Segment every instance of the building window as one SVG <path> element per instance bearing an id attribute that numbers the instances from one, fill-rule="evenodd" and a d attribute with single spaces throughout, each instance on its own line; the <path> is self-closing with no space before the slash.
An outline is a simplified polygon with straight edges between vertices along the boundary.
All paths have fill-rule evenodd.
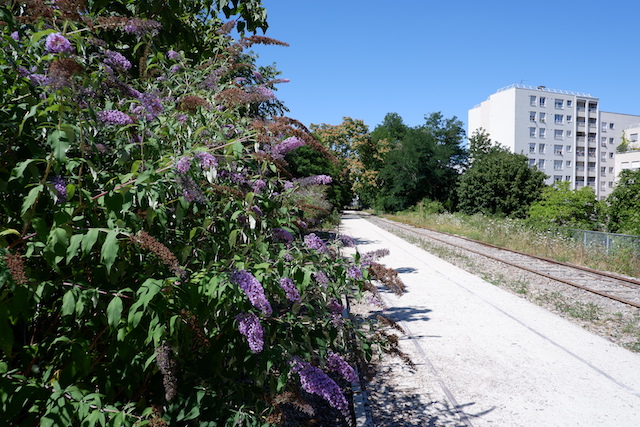
<path id="1" fill-rule="evenodd" d="M 554 170 L 562 170 L 563 163 L 562 160 L 554 160 Z"/>
<path id="2" fill-rule="evenodd" d="M 555 114 L 554 117 L 554 123 L 557 124 L 563 124 L 564 118 L 564 116 L 563 115 Z"/>
<path id="3" fill-rule="evenodd" d="M 566 151 L 567 153 L 571 153 L 572 151 L 572 146 L 570 145 L 566 145 Z"/>
<path id="4" fill-rule="evenodd" d="M 540 128 L 539 131 L 539 138 L 545 138 L 545 134 L 546 130 L 545 128 Z"/>
<path id="5" fill-rule="evenodd" d="M 546 98 L 541 96 L 539 99 L 539 106 L 542 107 L 546 107 Z"/>
<path id="6" fill-rule="evenodd" d="M 530 111 L 530 121 L 535 121 L 536 119 L 536 112 L 532 111 Z"/>
<path id="7" fill-rule="evenodd" d="M 535 138 L 536 136 L 536 129 L 535 127 L 531 127 L 529 128 L 530 138 Z"/>
<path id="8" fill-rule="evenodd" d="M 560 109 L 564 108 L 564 100 L 560 99 L 555 99 L 555 104 L 554 104 L 556 109 Z"/>
<path id="9" fill-rule="evenodd" d="M 566 162 L 565 160 L 565 165 L 567 168 L 571 168 L 572 161 L 571 160 L 567 160 Z"/>
<path id="10" fill-rule="evenodd" d="M 536 101 L 537 97 L 535 96 L 530 96 L 530 106 L 534 106 L 535 108 L 536 104 Z"/>
<path id="11" fill-rule="evenodd" d="M 638 142 L 638 133 L 633 133 L 631 134 L 630 135 L 630 142 Z"/>
<path id="12" fill-rule="evenodd" d="M 609 173 L 614 173 L 614 167 L 609 167 L 608 169 Z"/>
<path id="13" fill-rule="evenodd" d="M 588 148 L 588 156 L 591 157 L 595 157 L 596 155 L 596 149 L 594 148 Z"/>
<path id="14" fill-rule="evenodd" d="M 559 140 L 563 140 L 564 131 L 556 129 L 555 131 L 554 129 L 554 139 Z"/>
<path id="15" fill-rule="evenodd" d="M 572 106 L 572 102 L 571 100 L 567 100 L 567 107 L 571 107 Z"/>
<path id="16" fill-rule="evenodd" d="M 572 136 L 572 132 L 571 130 L 567 130 L 565 134 L 567 138 L 573 137 Z"/>
<path id="17" fill-rule="evenodd" d="M 610 130 L 614 130 L 615 128 L 615 124 L 613 123 L 609 123 L 609 128 Z"/>
<path id="18" fill-rule="evenodd" d="M 606 167 L 601 167 L 601 171 L 600 172 L 601 176 L 606 176 Z"/>
<path id="19" fill-rule="evenodd" d="M 545 144 L 539 144 L 538 146 L 538 150 L 539 154 L 544 154 L 545 152 Z"/>
<path id="20" fill-rule="evenodd" d="M 539 115 L 539 121 L 541 122 L 545 122 L 546 118 L 546 113 L 542 112 L 540 112 Z"/>
<path id="21" fill-rule="evenodd" d="M 608 182 L 608 186 L 609 188 L 613 188 L 614 184 L 613 182 Z"/>
<path id="22" fill-rule="evenodd" d="M 535 143 L 529 143 L 529 151 L 530 155 L 531 153 L 535 153 L 536 145 Z"/>
<path id="23" fill-rule="evenodd" d="M 614 138 L 612 137 L 610 138 L 609 139 L 609 144 L 614 144 Z"/>
<path id="24" fill-rule="evenodd" d="M 602 147 L 606 147 L 607 145 L 607 138 L 605 137 L 601 137 L 601 145 Z"/>
<path id="25" fill-rule="evenodd" d="M 601 125 L 601 131 L 606 132 L 607 128 L 607 122 L 602 122 Z"/>
<path id="26" fill-rule="evenodd" d="M 558 182 L 562 180 L 562 176 L 558 175 L 554 175 L 554 182 Z"/>
<path id="27" fill-rule="evenodd" d="M 606 152 L 602 152 L 601 155 L 601 160 L 602 162 L 606 162 L 607 158 L 607 154 Z"/>
<path id="28" fill-rule="evenodd" d="M 571 123 L 572 121 L 572 117 L 571 115 L 567 115 L 566 119 L 568 123 Z"/>
<path id="29" fill-rule="evenodd" d="M 545 159 L 540 159 L 538 160 L 538 164 L 537 166 L 539 170 L 544 170 L 545 166 Z"/>
<path id="30" fill-rule="evenodd" d="M 609 158 L 613 159 L 614 157 L 614 152 L 610 152 L 609 154 Z"/>
<path id="31" fill-rule="evenodd" d="M 565 176 L 565 180 L 569 182 L 571 182 L 571 176 Z"/>
<path id="32" fill-rule="evenodd" d="M 554 154 L 562 155 L 563 147 L 563 145 L 554 145 Z"/>
<path id="33" fill-rule="evenodd" d="M 535 165 L 536 161 L 535 159 L 529 159 L 529 166 L 532 167 Z"/>

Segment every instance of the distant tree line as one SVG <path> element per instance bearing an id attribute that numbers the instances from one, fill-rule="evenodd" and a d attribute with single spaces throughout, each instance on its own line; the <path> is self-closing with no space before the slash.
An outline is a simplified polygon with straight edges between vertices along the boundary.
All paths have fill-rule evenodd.
<path id="1" fill-rule="evenodd" d="M 389 113 L 371 132 L 363 121 L 345 117 L 340 125 L 311 125 L 311 130 L 320 143 L 341 160 L 342 178 L 333 184 L 349 187 L 338 191 L 343 197 L 339 200 L 344 203 L 347 195 L 353 196 L 359 207 L 391 212 L 406 210 L 420 203 L 430 205 L 432 210 L 528 219 L 533 224 L 541 226 L 557 226 L 640 235 L 640 172 L 623 171 L 616 187 L 607 200 L 598 200 L 593 189 L 589 187 L 571 190 L 568 182 L 558 182 L 551 186 L 545 184 L 546 174 L 529 165 L 526 155 L 512 152 L 491 139 L 489 134 L 481 129 L 473 133 L 464 146 L 466 135 L 461 121 L 454 117 L 448 119 L 438 112 L 426 115 L 423 124 L 413 127 L 406 125 L 397 113 Z M 301 155 L 295 151 L 291 156 Z"/>

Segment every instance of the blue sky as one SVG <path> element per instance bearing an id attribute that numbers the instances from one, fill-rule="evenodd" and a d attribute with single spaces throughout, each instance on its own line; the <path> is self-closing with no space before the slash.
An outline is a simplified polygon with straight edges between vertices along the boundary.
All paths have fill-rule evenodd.
<path id="1" fill-rule="evenodd" d="M 274 64 L 290 82 L 279 86 L 277 96 L 291 109 L 289 116 L 306 124 L 340 124 L 344 115 L 363 120 L 372 131 L 390 111 L 398 113 L 410 127 L 423 124 L 425 115 L 439 111 L 447 118 L 455 116 L 466 124 L 468 110 L 502 87 L 515 83 L 588 93 L 600 98 L 601 110 L 640 115 L 640 58 L 638 54 L 640 2 L 615 0 L 605 2 L 549 0 L 527 1 L 450 1 L 410 0 L 401 1 L 359 0 L 262 0 L 269 16 L 267 36 L 289 43 L 290 47 L 254 46 L 261 65 Z"/>

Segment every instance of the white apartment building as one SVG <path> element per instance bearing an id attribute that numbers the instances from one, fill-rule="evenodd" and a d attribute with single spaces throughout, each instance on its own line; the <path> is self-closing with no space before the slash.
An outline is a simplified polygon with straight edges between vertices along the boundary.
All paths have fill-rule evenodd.
<path id="1" fill-rule="evenodd" d="M 569 181 L 573 190 L 587 185 L 593 188 L 598 198 L 603 199 L 611 192 L 615 184 L 617 172 L 615 162 L 616 148 L 622 140 L 623 131 L 633 125 L 640 123 L 640 116 L 605 112 L 600 110 L 599 99 L 588 94 L 519 84 L 514 84 L 499 90 L 484 101 L 468 111 L 468 135 L 481 128 L 487 132 L 493 141 L 507 147 L 513 152 L 527 155 L 530 165 L 536 167 L 548 176 L 546 183 L 550 185 L 557 181 Z"/>

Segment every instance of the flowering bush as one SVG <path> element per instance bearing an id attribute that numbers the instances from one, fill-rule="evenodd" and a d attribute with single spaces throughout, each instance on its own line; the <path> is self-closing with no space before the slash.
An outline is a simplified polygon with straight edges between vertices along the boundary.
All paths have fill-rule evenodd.
<path id="1" fill-rule="evenodd" d="M 255 43 L 283 44 L 256 35 L 234 41 L 227 35 L 232 27 L 214 20 L 195 24 L 214 56 L 203 58 L 181 47 L 162 44 L 167 38 L 161 22 L 84 10 L 84 2 L 34 2 L 31 8 L 2 9 L 0 72 L 0 187 L 3 193 L 0 212 L 0 416 L 3 425 L 260 425 L 284 420 L 279 396 L 299 395 L 299 387 L 324 397 L 339 411 L 348 411 L 341 389 L 323 372 L 334 370 L 354 381 L 353 365 L 357 358 L 368 355 L 369 344 L 349 320 L 340 318 L 333 311 L 345 294 L 359 293 L 367 277 L 337 255 L 337 246 L 320 241 L 315 235 L 301 239 L 306 229 L 282 155 L 313 139 L 297 121 L 270 115 L 281 108 L 274 96 L 276 72 L 271 68 L 258 68 L 243 50 Z M 326 176 L 310 179 L 317 184 L 330 182 Z"/>

